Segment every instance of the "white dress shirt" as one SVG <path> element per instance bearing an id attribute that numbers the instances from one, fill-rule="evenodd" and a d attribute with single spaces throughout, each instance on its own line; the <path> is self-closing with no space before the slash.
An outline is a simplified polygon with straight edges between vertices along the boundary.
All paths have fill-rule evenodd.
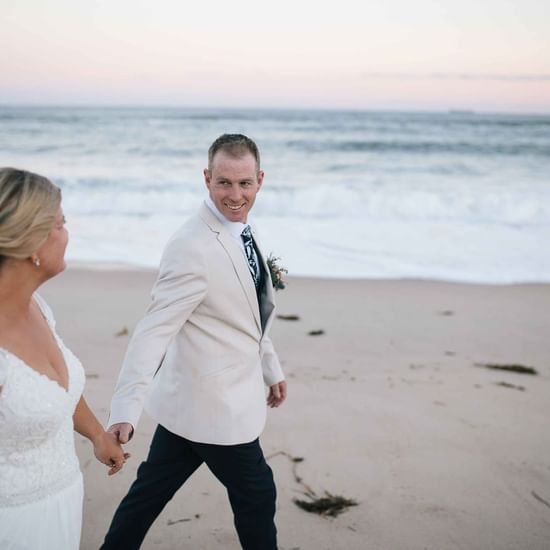
<path id="1" fill-rule="evenodd" d="M 208 207 L 216 217 L 224 226 L 232 237 L 237 241 L 247 261 L 246 253 L 243 240 L 241 236 L 243 230 L 250 225 L 240 222 L 234 222 L 227 219 L 217 208 L 210 197 L 209 195 L 205 200 L 205 202 Z M 257 254 L 255 249 L 253 248 L 254 257 L 257 265 L 259 265 Z"/>

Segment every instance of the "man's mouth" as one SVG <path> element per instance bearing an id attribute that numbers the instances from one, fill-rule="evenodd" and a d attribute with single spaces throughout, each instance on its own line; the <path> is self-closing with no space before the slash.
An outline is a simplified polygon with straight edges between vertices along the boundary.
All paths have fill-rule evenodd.
<path id="1" fill-rule="evenodd" d="M 233 211 L 237 211 L 241 209 L 241 208 L 245 206 L 245 203 L 241 203 L 240 205 L 234 205 L 226 203 L 223 204 L 228 208 Z"/>

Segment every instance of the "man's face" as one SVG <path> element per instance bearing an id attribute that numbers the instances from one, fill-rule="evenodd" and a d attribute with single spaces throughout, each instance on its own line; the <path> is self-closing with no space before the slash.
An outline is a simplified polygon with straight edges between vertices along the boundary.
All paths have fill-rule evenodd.
<path id="1" fill-rule="evenodd" d="M 246 223 L 248 214 L 254 204 L 257 193 L 261 187 L 263 181 L 264 173 L 257 170 L 255 158 L 251 153 L 246 153 L 242 156 L 236 157 L 229 155 L 222 150 L 217 152 L 212 161 L 211 170 L 204 169 L 205 182 L 212 200 L 217 208 L 227 220 Z"/>

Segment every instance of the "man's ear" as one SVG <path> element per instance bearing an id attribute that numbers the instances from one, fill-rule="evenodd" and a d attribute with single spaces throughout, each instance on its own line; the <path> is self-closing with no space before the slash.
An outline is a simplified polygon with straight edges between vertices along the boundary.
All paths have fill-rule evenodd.
<path id="1" fill-rule="evenodd" d="M 211 177 L 211 176 L 210 172 L 208 168 L 205 168 L 203 172 L 205 183 L 208 189 L 210 189 Z"/>
<path id="2" fill-rule="evenodd" d="M 261 188 L 263 182 L 264 176 L 264 172 L 261 170 L 259 170 L 257 175 L 258 187 Z"/>

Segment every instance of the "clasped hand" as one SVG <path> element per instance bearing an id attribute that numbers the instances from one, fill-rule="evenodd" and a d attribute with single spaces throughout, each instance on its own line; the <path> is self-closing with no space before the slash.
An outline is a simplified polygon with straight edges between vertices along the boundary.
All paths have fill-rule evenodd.
<path id="1" fill-rule="evenodd" d="M 131 455 L 123 450 L 115 435 L 111 433 L 103 431 L 97 438 L 93 440 L 94 453 L 97 459 L 105 465 L 109 466 L 108 475 L 112 475 L 118 472 L 122 469 L 125 462 Z"/>

